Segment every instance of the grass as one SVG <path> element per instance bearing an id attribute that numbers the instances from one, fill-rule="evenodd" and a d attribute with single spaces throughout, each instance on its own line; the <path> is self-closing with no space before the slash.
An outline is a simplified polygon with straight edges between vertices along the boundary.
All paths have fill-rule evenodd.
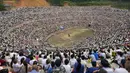
<path id="1" fill-rule="evenodd" d="M 126 9 L 130 10 L 130 2 L 122 2 L 118 3 L 115 3 L 111 6 L 113 7 L 122 9 Z"/>
<path id="2" fill-rule="evenodd" d="M 77 6 L 103 6 L 112 5 L 112 2 L 108 1 L 107 2 L 103 1 L 99 2 L 101 1 L 87 1 L 89 2 L 85 2 L 73 3 Z"/>
<path id="3" fill-rule="evenodd" d="M 76 27 L 77 28 L 71 28 L 64 30 L 59 31 L 55 33 L 53 33 L 55 34 L 51 36 L 48 40 L 49 43 L 54 47 L 72 47 L 73 43 L 77 42 L 83 39 L 84 38 L 89 37 L 93 35 L 93 30 L 89 29 Z M 70 35 L 71 36 L 68 35 L 69 33 Z"/>
<path id="4" fill-rule="evenodd" d="M 5 11 L 6 9 L 4 5 L 2 4 L 0 4 L 0 11 Z"/>
<path id="5" fill-rule="evenodd" d="M 107 1 L 87 1 L 83 2 L 68 2 L 70 6 L 109 6 L 122 9 L 126 9 L 130 10 L 130 2 L 121 2 Z"/>

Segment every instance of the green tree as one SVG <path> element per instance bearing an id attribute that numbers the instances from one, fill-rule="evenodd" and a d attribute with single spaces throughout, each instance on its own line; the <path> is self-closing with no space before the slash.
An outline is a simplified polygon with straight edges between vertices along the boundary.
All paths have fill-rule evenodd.
<path id="1" fill-rule="evenodd" d="M 0 0 L 0 11 L 2 11 L 6 10 L 6 9 L 3 3 L 3 0 Z"/>
<path id="2" fill-rule="evenodd" d="M 0 11 L 2 11 L 6 10 L 4 5 L 2 4 L 0 4 Z"/>
<path id="3" fill-rule="evenodd" d="M 57 6 L 61 6 L 65 3 L 64 2 L 68 1 L 69 2 L 72 0 L 46 0 L 52 5 Z"/>

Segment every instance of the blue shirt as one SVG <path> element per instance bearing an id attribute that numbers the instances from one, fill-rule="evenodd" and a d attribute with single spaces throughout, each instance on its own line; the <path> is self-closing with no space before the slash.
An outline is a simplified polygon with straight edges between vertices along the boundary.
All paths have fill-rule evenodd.
<path id="1" fill-rule="evenodd" d="M 99 58 L 98 53 L 93 53 L 97 61 Z"/>
<path id="2" fill-rule="evenodd" d="M 78 65 L 78 63 L 75 63 L 74 68 L 74 73 L 84 73 L 84 65 L 81 64 L 81 67 L 78 72 L 76 69 Z"/>
<path id="3" fill-rule="evenodd" d="M 29 65 L 30 59 L 29 58 L 26 58 L 26 61 Z"/>
<path id="4" fill-rule="evenodd" d="M 93 71 L 98 70 L 98 68 L 90 67 L 92 68 L 88 68 L 86 72 L 87 73 L 93 73 Z"/>
<path id="5" fill-rule="evenodd" d="M 52 73 L 53 69 L 51 66 L 47 71 L 47 73 Z"/>
<path id="6" fill-rule="evenodd" d="M 27 73 L 41 73 L 36 71 L 37 70 L 33 70 L 30 72 Z"/>

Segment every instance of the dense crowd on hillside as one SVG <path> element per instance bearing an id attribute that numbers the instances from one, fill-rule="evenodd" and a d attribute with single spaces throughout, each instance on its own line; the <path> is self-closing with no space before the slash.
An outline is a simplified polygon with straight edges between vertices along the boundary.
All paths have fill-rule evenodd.
<path id="1" fill-rule="evenodd" d="M 130 60 L 130 51 L 129 47 L 125 44 L 129 44 L 130 36 L 129 38 L 130 32 L 129 30 L 130 26 L 129 27 L 130 19 L 130 13 L 128 10 L 124 10 L 108 7 L 45 7 L 47 8 L 39 7 L 33 7 L 31 8 L 20 8 L 9 11 L 6 11 L 0 12 L 0 45 L 1 43 L 0 50 L 1 48 L 0 55 L 0 73 L 4 73 L 8 71 L 11 73 L 126 73 L 130 72 L 129 67 L 130 69 L 130 64 L 129 66 Z M 94 36 L 84 38 L 82 41 L 73 43 L 73 46 L 70 48 L 61 48 L 61 49 L 53 47 L 52 45 L 47 42 L 48 36 L 53 33 L 60 30 L 60 26 L 64 27 L 66 29 L 72 27 L 82 27 L 92 29 L 94 32 Z M 71 49 L 69 50 L 64 50 L 66 49 Z"/>
<path id="2" fill-rule="evenodd" d="M 109 45 L 124 44 L 129 37 L 128 36 L 129 31 L 128 29 L 130 21 L 128 18 L 130 17 L 130 12 L 129 14 L 128 10 L 122 10 L 109 7 L 48 7 L 44 8 L 40 7 L 33 7 L 31 8 L 20 8 L 9 11 L 0 12 L 0 26 L 1 41 L 2 45 L 12 48 L 21 49 L 21 48 L 25 48 L 27 46 L 31 46 L 29 47 L 33 48 L 36 46 L 38 46 L 33 42 L 38 42 L 41 48 L 46 47 L 51 47 L 51 44 L 47 43 L 47 38 L 50 34 L 60 30 L 60 26 L 63 26 L 66 30 L 66 28 L 75 27 L 84 27 L 89 28 L 94 30 L 94 35 L 93 37 L 85 38 L 82 42 L 74 43 L 74 46 L 79 47 L 93 47 L 95 44 L 98 47 L 102 45 L 106 45 L 105 46 Z"/>

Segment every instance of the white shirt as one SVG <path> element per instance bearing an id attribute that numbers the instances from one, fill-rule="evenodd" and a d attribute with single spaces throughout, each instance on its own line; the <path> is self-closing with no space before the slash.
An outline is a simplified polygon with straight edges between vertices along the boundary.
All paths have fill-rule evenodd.
<path id="1" fill-rule="evenodd" d="M 43 59 L 44 58 L 38 58 L 38 60 L 39 64 L 43 67 L 42 63 Z"/>
<path id="2" fill-rule="evenodd" d="M 42 66 L 45 66 L 46 64 L 46 60 L 48 59 L 43 59 L 42 62 Z"/>
<path id="3" fill-rule="evenodd" d="M 73 65 L 78 61 L 74 58 L 72 59 L 70 59 L 70 63 L 71 67 L 75 66 Z"/>
<path id="4" fill-rule="evenodd" d="M 43 58 L 38 58 L 38 62 L 41 64 L 42 64 Z"/>
<path id="5" fill-rule="evenodd" d="M 25 61 L 26 59 L 26 57 L 24 56 L 19 56 L 17 57 L 18 59 L 19 64 L 21 60 L 23 57 Z"/>
<path id="6" fill-rule="evenodd" d="M 104 57 L 105 58 L 106 58 L 106 54 L 104 53 L 100 53 L 100 56 Z"/>
<path id="7" fill-rule="evenodd" d="M 118 64 L 121 64 L 121 60 L 124 58 L 122 57 L 118 55 L 117 55 L 115 60 L 117 60 Z"/>
<path id="8" fill-rule="evenodd" d="M 92 60 L 92 61 L 96 61 L 96 59 L 94 55 L 92 53 L 90 56 Z"/>
<path id="9" fill-rule="evenodd" d="M 66 73 L 71 73 L 71 67 L 68 63 L 68 65 L 63 65 L 63 66 L 65 69 Z"/>
<path id="10" fill-rule="evenodd" d="M 62 58 L 64 58 L 64 53 L 60 52 L 62 53 L 60 53 Z"/>
<path id="11" fill-rule="evenodd" d="M 15 53 L 11 52 L 13 53 L 10 53 L 10 57 L 12 58 Z"/>
<path id="12" fill-rule="evenodd" d="M 106 73 L 114 73 L 114 69 L 110 68 L 102 68 L 108 72 Z"/>
<path id="13" fill-rule="evenodd" d="M 11 63 L 11 61 L 12 61 L 10 56 L 5 56 L 5 60 L 9 63 Z"/>
<path id="14" fill-rule="evenodd" d="M 19 71 L 22 66 L 22 63 L 21 65 L 18 63 L 12 65 L 14 71 L 17 72 Z"/>
<path id="15" fill-rule="evenodd" d="M 85 51 L 83 54 L 87 59 L 88 57 L 88 52 Z"/>
<path id="16" fill-rule="evenodd" d="M 30 60 L 29 64 L 32 65 L 34 64 L 32 63 L 36 60 Z"/>
<path id="17" fill-rule="evenodd" d="M 129 73 L 126 69 L 122 68 L 116 68 L 114 73 Z"/>
<path id="18" fill-rule="evenodd" d="M 81 60 L 81 65 L 82 63 L 85 67 L 86 68 L 87 68 L 87 64 L 86 60 Z"/>

